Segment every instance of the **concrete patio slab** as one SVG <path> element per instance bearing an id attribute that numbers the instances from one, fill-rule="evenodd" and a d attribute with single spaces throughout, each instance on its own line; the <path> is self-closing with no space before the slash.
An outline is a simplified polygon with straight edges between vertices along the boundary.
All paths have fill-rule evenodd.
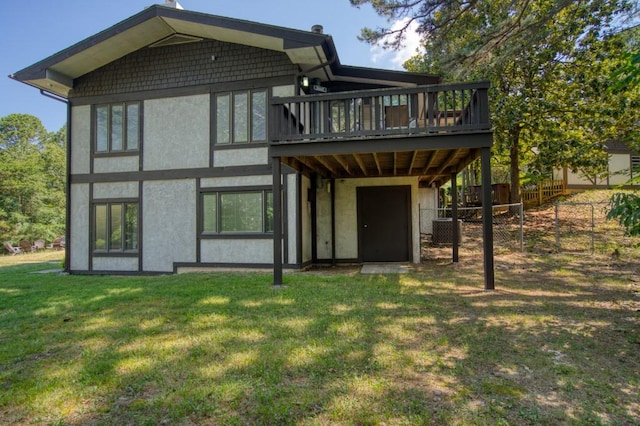
<path id="1" fill-rule="evenodd" d="M 409 273 L 411 269 L 410 265 L 406 263 L 367 263 L 362 266 L 360 273 L 363 274 L 400 274 Z"/>

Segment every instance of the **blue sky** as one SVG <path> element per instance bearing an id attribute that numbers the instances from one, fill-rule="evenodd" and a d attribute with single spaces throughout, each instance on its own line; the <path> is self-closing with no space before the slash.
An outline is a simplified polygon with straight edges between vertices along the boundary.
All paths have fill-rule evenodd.
<path id="1" fill-rule="evenodd" d="M 0 118 L 12 113 L 27 113 L 40 118 L 48 131 L 58 131 L 66 123 L 66 105 L 42 96 L 37 89 L 12 80 L 8 76 L 119 22 L 153 4 L 165 3 L 160 0 L 20 0 L 4 2 L 0 18 Z M 359 9 L 352 7 L 348 0 L 178 0 L 185 9 L 304 30 L 309 30 L 314 23 L 323 25 L 325 33 L 332 35 L 342 64 L 389 69 L 401 69 L 401 63 L 415 52 L 415 39 L 410 39 L 404 52 L 385 52 L 356 39 L 362 27 L 388 25 L 384 19 L 376 15 L 368 5 Z"/>

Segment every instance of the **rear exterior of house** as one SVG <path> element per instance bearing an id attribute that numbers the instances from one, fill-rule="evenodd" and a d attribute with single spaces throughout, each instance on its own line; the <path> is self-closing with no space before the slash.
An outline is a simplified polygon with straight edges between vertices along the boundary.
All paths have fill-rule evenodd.
<path id="1" fill-rule="evenodd" d="M 68 102 L 68 190 L 67 267 L 70 273 L 166 273 L 222 267 L 297 269 L 316 263 L 385 261 L 420 262 L 419 208 L 436 208 L 438 187 L 480 155 L 487 168 L 492 139 L 487 111 L 487 84 L 441 85 L 439 77 L 341 65 L 331 37 L 318 31 L 301 31 L 153 5 L 127 20 L 11 76 Z"/>

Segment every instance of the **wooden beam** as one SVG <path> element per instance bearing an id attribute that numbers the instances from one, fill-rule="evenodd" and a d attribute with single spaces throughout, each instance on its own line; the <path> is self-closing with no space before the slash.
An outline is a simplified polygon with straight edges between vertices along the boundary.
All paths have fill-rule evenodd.
<path id="1" fill-rule="evenodd" d="M 417 150 L 467 149 L 491 147 L 492 143 L 492 134 L 489 130 L 480 132 L 464 132 L 444 134 L 439 133 L 427 136 L 411 134 L 388 138 L 366 138 L 331 140 L 316 142 L 298 141 L 300 142 L 275 143 L 270 145 L 270 155 L 279 157 L 292 156 L 305 156 L 347 154 L 365 153 L 376 152 L 380 153 L 397 151 L 402 152 Z"/>
<path id="2" fill-rule="evenodd" d="M 301 172 L 306 177 L 310 178 L 312 174 L 316 171 L 311 168 L 300 161 L 296 158 L 292 157 L 282 158 L 282 163 L 296 170 Z"/>
<path id="3" fill-rule="evenodd" d="M 333 155 L 332 157 L 340 164 L 347 173 L 347 174 L 352 175 L 349 164 L 339 155 Z"/>
<path id="4" fill-rule="evenodd" d="M 331 172 L 333 176 L 337 175 L 337 172 L 335 168 L 327 161 L 321 156 L 316 156 L 315 159 L 317 161 L 323 166 Z"/>
<path id="5" fill-rule="evenodd" d="M 413 151 L 411 160 L 408 171 L 408 175 L 411 175 L 413 167 L 414 167 L 418 152 L 417 150 L 415 151 Z"/>
<path id="6" fill-rule="evenodd" d="M 365 165 L 361 157 L 360 158 L 360 154 L 353 154 L 353 156 L 356 162 L 362 171 L 364 175 L 364 176 L 368 176 L 368 173 Z"/>
<path id="7" fill-rule="evenodd" d="M 433 150 L 435 151 L 431 151 L 430 155 L 426 162 L 422 172 L 422 175 L 427 175 L 428 173 L 429 168 L 431 168 L 435 159 L 437 152 L 437 151 Z"/>
<path id="8" fill-rule="evenodd" d="M 326 169 L 322 164 L 315 165 L 311 160 L 310 162 L 310 158 L 304 157 L 297 157 L 297 160 L 301 163 L 315 172 L 319 175 L 324 178 L 329 178 L 330 176 L 330 170 Z"/>
<path id="9" fill-rule="evenodd" d="M 436 180 L 437 176 L 441 175 L 450 165 L 457 156 L 460 150 L 458 149 L 452 151 L 446 159 L 440 166 L 436 173 L 429 183 L 429 185 Z"/>
<path id="10" fill-rule="evenodd" d="M 460 163 L 456 170 L 456 172 L 460 172 L 465 169 L 465 168 L 479 157 L 480 157 L 481 153 L 481 149 L 471 149 L 465 158 L 463 162 Z"/>
<path id="11" fill-rule="evenodd" d="M 393 175 L 396 176 L 397 176 L 397 152 L 394 151 L 393 154 Z"/>
<path id="12" fill-rule="evenodd" d="M 379 175 L 382 175 L 382 171 L 378 157 L 376 152 L 374 152 L 373 155 L 376 166 L 378 170 Z"/>

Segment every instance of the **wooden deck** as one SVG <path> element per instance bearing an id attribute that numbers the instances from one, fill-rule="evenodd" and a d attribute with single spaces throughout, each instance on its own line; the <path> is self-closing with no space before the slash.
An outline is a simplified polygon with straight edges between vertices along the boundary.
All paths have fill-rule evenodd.
<path id="1" fill-rule="evenodd" d="M 439 185 L 447 181 L 453 172 L 458 172 L 479 156 L 481 148 L 492 146 L 492 137 L 488 106 L 488 82 L 357 91 L 291 97 L 273 98 L 270 107 L 270 138 L 271 156 L 281 158 L 283 163 L 303 172 L 314 173 L 326 178 L 401 176 L 420 176 L 421 184 L 428 185 L 435 183 Z"/>

